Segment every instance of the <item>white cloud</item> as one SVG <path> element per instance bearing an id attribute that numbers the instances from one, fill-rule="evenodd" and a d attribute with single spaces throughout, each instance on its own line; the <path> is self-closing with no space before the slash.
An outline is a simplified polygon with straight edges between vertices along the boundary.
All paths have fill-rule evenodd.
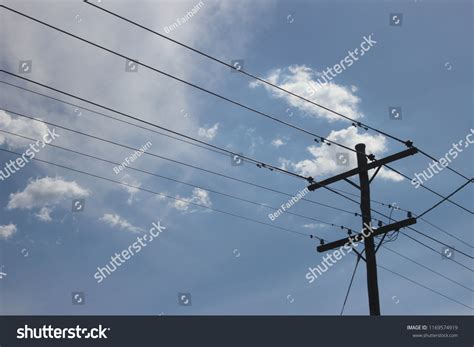
<path id="1" fill-rule="evenodd" d="M 299 161 L 295 163 L 290 160 L 280 158 L 281 168 L 292 168 L 301 175 L 314 177 L 320 177 L 344 171 L 356 166 L 356 154 L 333 144 L 329 146 L 325 144 L 315 145 L 307 147 L 308 152 L 312 155 L 312 158 Z M 367 133 L 359 133 L 357 128 L 352 126 L 336 131 L 331 131 L 327 139 L 344 145 L 350 148 L 354 148 L 357 143 L 366 143 L 366 154 L 373 154 L 378 157 L 387 150 L 386 145 L 386 138 L 382 135 L 371 135 Z M 404 178 L 395 173 L 382 168 L 378 173 L 377 177 L 395 181 L 400 181 Z M 337 159 L 341 154 L 347 158 L 349 162 L 347 166 L 341 166 Z"/>
<path id="2" fill-rule="evenodd" d="M 35 214 L 35 215 L 39 220 L 44 222 L 48 222 L 52 221 L 50 214 L 52 212 L 52 208 L 47 207 L 43 207 L 39 212 L 40 213 Z"/>
<path id="3" fill-rule="evenodd" d="M 322 74 L 304 65 L 292 65 L 283 69 L 275 69 L 269 72 L 266 79 L 276 85 L 324 106 L 351 118 L 356 119 L 363 117 L 363 115 L 359 110 L 360 98 L 353 94 L 358 90 L 355 86 L 348 86 L 348 87 L 331 82 L 325 85 L 321 85 L 317 82 L 317 78 Z M 293 96 L 289 94 L 278 90 L 259 81 L 254 81 L 250 83 L 250 88 L 255 88 L 259 86 L 263 86 L 271 96 L 285 100 L 287 104 L 315 117 L 322 117 L 331 121 L 343 118 L 332 113 Z"/>
<path id="4" fill-rule="evenodd" d="M 16 234 L 17 229 L 16 225 L 15 225 L 11 223 L 7 225 L 0 225 L 0 238 L 7 239 L 11 237 L 15 232 Z"/>
<path id="5" fill-rule="evenodd" d="M 117 227 L 123 230 L 125 230 L 136 233 L 144 230 L 143 229 L 135 226 L 134 226 L 125 219 L 120 216 L 117 214 L 113 214 L 105 213 L 99 220 L 111 226 L 112 227 Z"/>
<path id="6" fill-rule="evenodd" d="M 286 145 L 286 141 L 285 143 L 282 139 L 279 138 L 275 138 L 277 139 L 272 140 L 271 145 L 272 145 L 277 148 L 278 148 L 283 145 Z"/>
<path id="7" fill-rule="evenodd" d="M 257 148 L 258 147 L 264 144 L 264 140 L 262 136 L 256 135 L 257 131 L 256 130 L 258 129 L 254 128 L 246 128 L 244 133 L 245 137 L 245 138 L 250 140 L 250 144 L 248 148 L 248 154 L 250 155 L 254 155 Z"/>
<path id="8" fill-rule="evenodd" d="M 25 136 L 36 139 L 42 139 L 48 130 L 47 126 L 43 123 L 27 119 L 19 118 L 14 119 L 7 113 L 3 110 L 0 110 L 0 129 Z M 15 149 L 27 147 L 29 144 L 28 140 L 4 133 L 0 133 L 0 145 L 5 143 L 10 149 Z"/>
<path id="9" fill-rule="evenodd" d="M 130 186 L 122 185 L 121 187 L 126 190 L 129 194 L 129 198 L 127 200 L 127 204 L 131 206 L 133 202 L 139 200 L 134 196 L 141 190 L 137 189 L 141 187 L 141 182 L 138 181 L 128 174 L 125 174 L 122 178 L 121 182 L 127 184 L 132 185 Z"/>
<path id="10" fill-rule="evenodd" d="M 20 192 L 10 194 L 7 207 L 9 210 L 18 208 L 21 209 L 30 209 L 38 207 L 52 206 L 61 202 L 67 199 L 82 198 L 89 195 L 89 191 L 81 187 L 74 181 L 66 181 L 59 177 L 54 178 L 50 177 L 44 177 L 46 178 L 37 179 L 29 182 L 26 188 Z"/>
<path id="11" fill-rule="evenodd" d="M 180 197 L 179 195 L 175 197 L 179 199 L 170 204 L 175 208 L 180 211 L 194 212 L 198 211 L 197 209 L 189 211 L 188 210 L 190 203 L 198 204 L 204 206 L 208 207 L 212 207 L 212 203 L 209 196 L 209 193 L 205 190 L 198 188 L 194 188 L 193 191 L 192 196 L 188 198 Z"/>
<path id="12" fill-rule="evenodd" d="M 202 137 L 204 137 L 211 140 L 217 135 L 217 132 L 219 127 L 219 123 L 215 123 L 212 127 L 205 129 L 207 128 L 200 127 L 198 131 L 198 135 Z"/>
<path id="13" fill-rule="evenodd" d="M 169 194 L 165 192 L 162 192 L 160 193 L 164 195 L 161 195 L 156 195 L 155 198 L 159 201 L 163 201 L 167 199 L 167 197 L 165 195 L 169 195 Z"/>

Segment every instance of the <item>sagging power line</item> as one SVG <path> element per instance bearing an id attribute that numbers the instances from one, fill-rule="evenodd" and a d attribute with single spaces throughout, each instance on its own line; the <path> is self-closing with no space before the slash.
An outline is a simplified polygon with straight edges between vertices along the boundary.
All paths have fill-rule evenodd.
<path id="1" fill-rule="evenodd" d="M 222 65 L 232 69 L 246 76 L 299 99 L 347 120 L 352 122 L 352 125 L 368 130 L 369 129 L 383 135 L 388 137 L 405 145 L 411 147 L 411 141 L 405 140 L 362 122 L 349 117 L 328 107 L 313 101 L 256 75 L 241 68 L 237 69 L 232 65 L 207 53 L 192 47 L 177 40 L 173 39 L 139 23 L 116 13 L 105 8 L 92 3 L 87 0 L 84 0 L 85 3 L 111 15 L 169 41 L 207 58 Z M 461 177 L 472 183 L 472 180 L 460 172 L 448 166 L 447 169 Z M 439 163 L 439 161 L 431 155 L 424 151 L 419 149 L 419 152 L 426 157 Z"/>

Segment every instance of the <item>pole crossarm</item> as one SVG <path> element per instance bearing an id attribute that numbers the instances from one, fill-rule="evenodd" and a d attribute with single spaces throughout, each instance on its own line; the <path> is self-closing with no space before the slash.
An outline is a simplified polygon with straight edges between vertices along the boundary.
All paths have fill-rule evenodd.
<path id="1" fill-rule="evenodd" d="M 330 243 L 321 245 L 317 247 L 317 252 L 325 252 L 329 250 L 343 246 L 348 243 L 352 244 L 354 242 L 359 242 L 367 238 L 362 234 L 364 233 L 360 233 L 353 236 L 335 241 Z M 401 229 L 401 228 L 416 224 L 416 218 L 410 218 L 390 224 L 371 230 L 374 232 L 369 235 L 373 236 L 377 236 L 392 231 Z M 364 228 L 364 232 L 365 231 L 370 229 Z"/>
<path id="2" fill-rule="evenodd" d="M 367 170 L 369 170 L 380 167 L 389 163 L 406 157 L 412 155 L 416 154 L 419 150 L 415 147 L 411 147 L 408 149 L 403 151 L 372 162 L 367 164 Z M 329 178 L 319 182 L 314 182 L 308 186 L 309 191 L 313 191 L 317 189 L 339 181 L 347 179 L 355 175 L 359 175 L 361 171 L 361 168 L 355 168 L 335 176 Z"/>

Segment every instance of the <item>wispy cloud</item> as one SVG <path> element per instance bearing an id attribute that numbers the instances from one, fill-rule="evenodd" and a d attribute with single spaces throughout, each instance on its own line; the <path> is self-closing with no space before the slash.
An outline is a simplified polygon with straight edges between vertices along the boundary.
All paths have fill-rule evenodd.
<path id="1" fill-rule="evenodd" d="M 48 222 L 52 221 L 50 214 L 52 212 L 52 208 L 47 207 L 43 207 L 35 216 L 39 220 L 44 222 Z"/>
<path id="2" fill-rule="evenodd" d="M 284 140 L 279 138 L 275 138 L 277 139 L 272 140 L 271 145 L 277 148 L 279 148 L 281 146 L 286 145 L 286 141 L 285 143 Z"/>
<path id="3" fill-rule="evenodd" d="M 134 196 L 141 190 L 137 189 L 141 187 L 141 183 L 130 175 L 126 174 L 122 177 L 121 182 L 128 185 L 122 185 L 122 188 L 128 192 L 129 194 L 129 198 L 127 199 L 127 203 L 128 205 L 132 205 L 134 201 L 135 201 L 139 200 Z M 130 185 L 132 186 L 127 186 Z"/>
<path id="4" fill-rule="evenodd" d="M 193 192 L 191 197 L 185 197 L 175 196 L 179 199 L 170 204 L 176 209 L 183 212 L 195 212 L 199 210 L 197 209 L 193 210 L 189 210 L 190 204 L 198 204 L 207 207 L 212 207 L 212 203 L 207 191 L 199 188 L 193 188 Z"/>
<path id="5" fill-rule="evenodd" d="M 130 223 L 124 218 L 119 215 L 114 213 L 115 214 L 105 213 L 99 220 L 107 224 L 112 227 L 117 227 L 122 230 L 131 231 L 129 232 L 137 233 L 143 231 L 143 229 L 135 226 Z"/>
<path id="6" fill-rule="evenodd" d="M 219 123 L 215 123 L 212 127 L 208 128 L 200 127 L 198 130 L 198 135 L 201 137 L 203 137 L 211 140 L 214 139 L 217 134 L 219 126 Z"/>

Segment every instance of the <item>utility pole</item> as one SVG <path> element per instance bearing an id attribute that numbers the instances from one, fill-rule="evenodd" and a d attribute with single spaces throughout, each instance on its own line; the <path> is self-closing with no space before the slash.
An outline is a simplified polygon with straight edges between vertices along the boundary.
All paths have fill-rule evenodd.
<path id="1" fill-rule="evenodd" d="M 354 250 L 366 263 L 369 310 L 371 316 L 380 316 L 380 310 L 377 274 L 376 251 L 374 237 L 380 235 L 384 235 L 387 233 L 416 223 L 416 219 L 409 214 L 407 219 L 383 226 L 379 223 L 379 228 L 372 228 L 371 222 L 370 189 L 370 184 L 377 174 L 383 165 L 415 154 L 418 152 L 417 148 L 411 146 L 406 150 L 389 156 L 379 160 L 375 160 L 374 156 L 367 156 L 365 152 L 365 144 L 361 143 L 355 146 L 357 154 L 357 168 L 348 171 L 319 182 L 313 182 L 307 187 L 311 192 L 333 183 L 343 180 L 359 189 L 360 191 L 360 204 L 362 219 L 362 233 L 342 239 L 326 244 L 322 240 L 321 245 L 317 247 L 318 252 L 326 252 L 333 249 L 342 247 L 347 244 L 352 244 L 352 241 L 359 242 L 364 240 L 365 250 L 365 259 L 358 251 Z M 348 179 L 355 175 L 359 175 L 359 186 Z M 369 180 L 368 170 L 377 169 Z M 369 236 L 364 235 L 364 232 L 371 228 Z M 368 163 L 367 157 L 371 158 L 372 162 Z"/>
<path id="2" fill-rule="evenodd" d="M 364 239 L 366 259 L 367 282 L 369 302 L 370 315 L 380 316 L 379 294 L 378 289 L 377 272 L 375 251 L 374 236 L 370 235 Z M 357 144 L 355 148 L 357 152 L 357 161 L 359 170 L 360 194 L 360 206 L 362 217 L 362 228 L 365 229 L 367 225 L 371 227 L 372 218 L 371 217 L 370 194 L 370 186 L 367 168 L 367 158 L 365 152 L 365 144 Z"/>

